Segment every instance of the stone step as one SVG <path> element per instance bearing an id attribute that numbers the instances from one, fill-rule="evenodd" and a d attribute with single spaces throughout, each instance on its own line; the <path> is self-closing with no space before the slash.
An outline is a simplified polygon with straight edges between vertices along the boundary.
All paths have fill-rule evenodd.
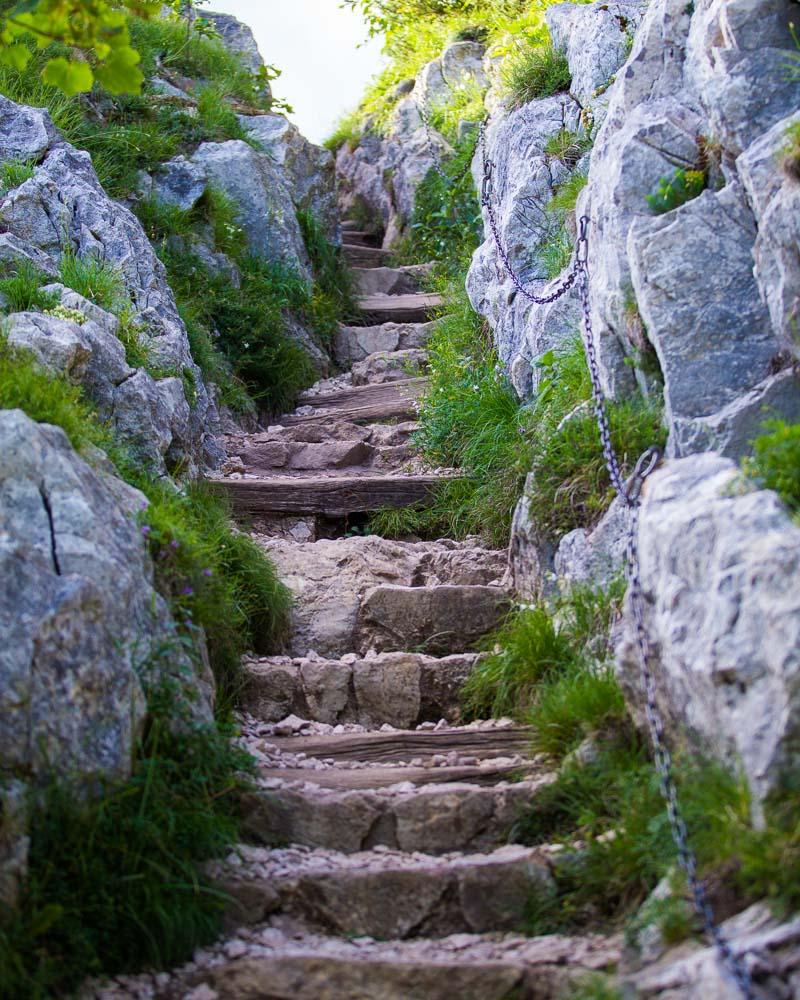
<path id="1" fill-rule="evenodd" d="M 366 592 L 360 605 L 355 637 L 356 650 L 363 655 L 372 650 L 379 652 L 415 649 L 440 656 L 468 648 L 492 630 L 498 627 L 511 609 L 511 600 L 506 590 L 498 586 L 440 585 L 424 587 L 387 585 L 377 586 Z"/>
<path id="2" fill-rule="evenodd" d="M 385 771 L 405 772 L 403 768 L 370 768 L 367 776 L 361 769 L 331 768 L 351 776 L 349 784 L 339 775 L 339 784 L 324 783 L 324 771 L 308 771 L 309 777 L 304 781 L 262 771 L 260 788 L 242 797 L 242 833 L 248 838 L 264 844 L 299 844 L 351 854 L 368 848 L 385 847 L 403 851 L 438 855 L 460 850 L 489 851 L 507 842 L 509 833 L 521 811 L 531 804 L 538 790 L 551 779 L 542 776 L 518 781 L 520 769 L 485 767 L 487 784 L 458 777 L 458 768 L 429 768 L 431 779 L 414 785 L 410 780 L 383 781 Z"/>
<path id="3" fill-rule="evenodd" d="M 362 225 L 358 221 L 350 219 L 342 219 L 340 225 L 342 232 L 358 231 L 362 231 Z"/>
<path id="4" fill-rule="evenodd" d="M 488 550 L 470 541 L 402 542 L 373 536 L 354 537 L 300 544 L 281 538 L 265 539 L 263 545 L 276 567 L 279 576 L 293 594 L 288 654 L 305 657 L 311 649 L 321 656 L 336 658 L 355 652 L 362 634 L 358 626 L 359 612 L 365 593 L 379 584 L 395 584 L 411 587 L 434 587 L 438 584 L 486 585 L 497 583 L 505 577 L 507 558 L 505 550 Z M 468 647 L 463 643 L 446 651 L 460 653 Z"/>
<path id="5" fill-rule="evenodd" d="M 244 664 L 244 681 L 239 701 L 241 708 L 257 719 L 267 722 L 278 722 L 291 715 L 331 725 L 353 723 L 369 727 L 387 724 L 400 728 L 408 728 L 424 722 L 456 721 L 460 718 L 459 692 L 477 659 L 477 654 L 459 654 L 438 658 L 419 653 L 389 652 L 367 660 L 351 654 L 342 659 L 272 657 L 246 660 Z M 323 756 L 338 756 L 329 746 Z"/>
<path id="6" fill-rule="evenodd" d="M 520 930 L 530 901 L 551 894 L 556 890 L 545 849 L 508 844 L 490 853 L 431 856 L 390 851 L 366 851 L 348 855 L 323 849 L 309 850 L 298 847 L 270 849 L 240 845 L 238 862 L 213 865 L 210 872 L 217 886 L 232 898 L 235 917 L 241 922 L 259 923 L 272 913 L 281 912 L 323 932 L 394 940 L 464 934 Z"/>
<path id="7" fill-rule="evenodd" d="M 396 295 L 414 293 L 419 291 L 421 282 L 431 273 L 432 265 L 426 264 L 400 266 L 395 268 L 385 266 L 368 268 L 353 268 L 352 272 L 358 289 L 361 295 L 367 297 L 378 295 Z"/>
<path id="8" fill-rule="evenodd" d="M 410 377 L 418 377 L 428 369 L 427 353 L 421 349 L 410 348 L 396 351 L 381 351 L 370 354 L 364 360 L 353 363 L 351 371 L 352 386 L 385 384 L 389 382 L 402 381 Z"/>
<path id="9" fill-rule="evenodd" d="M 366 475 L 370 473 L 407 472 L 413 471 L 409 466 L 415 456 L 410 442 L 387 446 L 373 445 L 359 438 L 310 442 L 294 441 L 273 437 L 263 441 L 248 443 L 237 452 L 248 475 L 271 475 L 278 471 L 286 474 L 318 472 L 328 474 L 342 469 L 353 473 L 358 469 Z"/>
<path id="10" fill-rule="evenodd" d="M 616 967 L 622 958 L 622 935 L 573 937 L 558 935 L 534 938 L 505 934 L 459 934 L 433 939 L 419 937 L 402 941 L 355 940 L 318 934 L 287 918 L 277 917 L 260 926 L 241 926 L 233 936 L 197 953 L 197 961 L 175 973 L 154 990 L 153 976 L 125 977 L 142 983 L 142 993 L 132 993 L 126 986 L 105 986 L 103 1000 L 128 1000 L 132 996 L 153 996 L 158 1000 L 215 995 L 220 1000 L 454 1000 L 562 1000 L 573 993 L 569 983 L 582 981 L 590 973 Z"/>
<path id="11" fill-rule="evenodd" d="M 452 475 L 433 474 L 407 475 L 368 473 L 354 474 L 320 474 L 316 476 L 290 475 L 276 475 L 242 479 L 224 478 L 206 480 L 212 488 L 226 494 L 235 516 L 244 518 L 271 513 L 317 514 L 335 518 L 389 508 L 400 508 L 430 503 L 438 485 L 453 479 Z"/>
<path id="12" fill-rule="evenodd" d="M 349 242 L 350 232 L 344 234 L 346 241 L 342 246 L 342 254 L 345 261 L 351 268 L 367 268 L 384 266 L 391 257 L 390 251 L 375 247 L 359 245 Z"/>
<path id="13" fill-rule="evenodd" d="M 380 238 L 374 233 L 367 231 L 356 229 L 348 229 L 346 232 L 347 245 L 361 246 L 372 248 L 380 248 Z"/>
<path id="14" fill-rule="evenodd" d="M 340 326 L 335 336 L 333 350 L 337 363 L 343 367 L 348 367 L 378 352 L 390 352 L 425 347 L 436 326 L 436 321 L 421 323 L 398 323 L 390 322 L 372 326 Z"/>
<path id="15" fill-rule="evenodd" d="M 365 325 L 373 325 L 388 322 L 423 322 L 433 319 L 437 310 L 444 304 L 442 295 L 427 293 L 388 295 L 373 295 L 359 300 L 359 307 L 364 317 Z"/>

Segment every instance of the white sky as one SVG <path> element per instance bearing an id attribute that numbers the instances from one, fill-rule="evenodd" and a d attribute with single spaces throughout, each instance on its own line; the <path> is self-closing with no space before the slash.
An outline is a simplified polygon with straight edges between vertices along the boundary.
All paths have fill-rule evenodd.
<path id="1" fill-rule="evenodd" d="M 210 0 L 205 9 L 232 14 L 252 28 L 262 55 L 267 63 L 276 65 L 283 73 L 272 85 L 274 94 L 286 100 L 295 110 L 290 117 L 309 140 L 319 143 L 330 134 L 337 119 L 344 113 L 357 105 L 368 82 L 381 66 L 380 40 L 374 39 L 359 47 L 367 38 L 366 28 L 358 15 L 339 6 L 340 0 Z"/>

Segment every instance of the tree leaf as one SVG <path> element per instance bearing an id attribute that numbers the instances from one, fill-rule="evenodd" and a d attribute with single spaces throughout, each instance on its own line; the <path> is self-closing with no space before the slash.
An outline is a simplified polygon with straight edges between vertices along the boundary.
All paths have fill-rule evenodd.
<path id="1" fill-rule="evenodd" d="M 24 69 L 31 57 L 30 51 L 26 45 L 18 43 L 7 47 L 0 47 L 0 63 L 9 67 L 19 72 Z"/>
<path id="2" fill-rule="evenodd" d="M 95 74 L 99 82 L 111 93 L 139 93 L 144 79 L 138 65 L 140 58 L 139 53 L 127 44 L 126 46 L 114 49 L 105 61 L 96 67 Z"/>
<path id="3" fill-rule="evenodd" d="M 48 61 L 42 72 L 42 78 L 45 83 L 57 87 L 69 96 L 91 90 L 94 79 L 91 67 L 87 63 L 76 60 L 69 60 L 64 57 L 56 57 Z"/>

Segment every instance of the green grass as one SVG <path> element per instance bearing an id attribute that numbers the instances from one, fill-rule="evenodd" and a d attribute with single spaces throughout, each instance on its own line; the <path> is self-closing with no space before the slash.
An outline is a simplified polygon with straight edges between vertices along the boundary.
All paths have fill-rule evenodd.
<path id="1" fill-rule="evenodd" d="M 11 273 L 6 273 L 0 280 L 0 292 L 7 302 L 3 311 L 11 313 L 26 311 L 42 311 L 55 307 L 59 297 L 52 293 L 44 293 L 41 289 L 48 279 L 30 261 L 21 261 L 10 268 Z"/>
<path id="2" fill-rule="evenodd" d="M 601 451 L 595 417 L 590 403 L 591 389 L 582 342 L 577 337 L 558 352 L 550 352 L 539 361 L 544 374 L 531 418 L 537 430 L 531 441 L 531 461 L 534 485 L 531 494 L 531 508 L 541 529 L 555 538 L 577 527 L 591 527 L 602 517 L 614 496 Z M 658 403 L 638 396 L 607 405 L 612 440 L 624 472 L 630 471 L 641 454 L 650 444 L 663 444 L 666 436 Z"/>
<path id="3" fill-rule="evenodd" d="M 0 979 L 5 997 L 30 998 L 71 995 L 86 976 L 168 967 L 189 959 L 195 948 L 214 939 L 221 930 L 225 900 L 204 875 L 201 864 L 209 858 L 223 856 L 237 837 L 236 794 L 252 764 L 248 755 L 232 745 L 228 729 L 192 724 L 176 716 L 176 693 L 164 684 L 149 689 L 147 726 L 136 752 L 131 778 L 102 785 L 102 796 L 85 799 L 69 787 L 53 782 L 42 787 L 31 801 L 29 873 L 19 908 L 0 921 Z M 167 661 L 171 652 L 167 647 L 159 653 Z"/>
<path id="4" fill-rule="evenodd" d="M 765 421 L 763 433 L 752 442 L 753 455 L 743 463 L 746 472 L 765 487 L 776 491 L 794 514 L 800 513 L 800 424 L 791 424 L 778 420 Z"/>
<path id="5" fill-rule="evenodd" d="M 559 185 L 550 203 L 550 209 L 564 217 L 575 211 L 577 199 L 580 193 L 589 181 L 587 175 L 579 173 L 574 173 L 565 181 Z"/>
<path id="6" fill-rule="evenodd" d="M 548 156 L 559 160 L 571 170 L 581 158 L 591 147 L 591 140 L 583 133 L 575 133 L 563 127 L 560 131 L 550 138 L 545 145 L 545 152 Z"/>
<path id="7" fill-rule="evenodd" d="M 624 586 L 620 580 L 604 591 L 578 587 L 557 602 L 555 609 L 542 605 L 522 609 L 511 614 L 505 624 L 485 639 L 486 656 L 475 666 L 462 691 L 462 701 L 467 715 L 472 718 L 508 715 L 534 724 L 536 745 L 541 751 L 562 756 L 580 742 L 594 718 L 624 717 L 624 705 L 613 677 L 603 667 L 609 654 L 608 633 L 620 607 Z"/>
<path id="8" fill-rule="evenodd" d="M 540 99 L 568 90 L 571 79 L 566 55 L 554 49 L 551 44 L 533 46 L 521 44 L 502 66 L 502 80 L 506 94 L 513 107 L 519 107 L 534 100 Z"/>
<path id="9" fill-rule="evenodd" d="M 7 160 L 0 165 L 0 196 L 4 195 L 9 191 L 19 186 L 34 175 L 35 169 L 35 164 L 29 161 L 13 160 Z"/>
<path id="10" fill-rule="evenodd" d="M 354 277 L 342 258 L 340 250 L 328 241 L 320 223 L 308 210 L 298 210 L 297 215 L 304 241 L 313 269 L 315 284 L 312 294 L 311 313 L 312 326 L 326 344 L 330 345 L 339 323 L 357 321 L 359 317 L 358 296 Z"/>
<path id="11" fill-rule="evenodd" d="M 430 105 L 428 112 L 431 124 L 453 147 L 457 144 L 458 127 L 461 122 L 480 123 L 486 116 L 484 98 L 485 90 L 471 81 L 451 90 L 447 102 Z"/>
<path id="12" fill-rule="evenodd" d="M 323 145 L 330 151 L 335 154 L 345 145 L 352 150 L 357 146 L 361 136 L 360 115 L 356 112 L 349 112 L 340 118 L 336 124 L 333 133 L 325 139 Z"/>
<path id="13" fill-rule="evenodd" d="M 125 288 L 124 279 L 118 270 L 111 265 L 92 256 L 80 258 L 72 253 L 64 253 L 59 264 L 59 279 L 66 286 L 107 311 L 115 313 L 130 307 L 130 299 Z"/>

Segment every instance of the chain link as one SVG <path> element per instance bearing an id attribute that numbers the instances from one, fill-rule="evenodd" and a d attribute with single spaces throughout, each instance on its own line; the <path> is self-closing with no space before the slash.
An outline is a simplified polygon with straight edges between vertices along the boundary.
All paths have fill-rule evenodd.
<path id="1" fill-rule="evenodd" d="M 575 255 L 571 269 L 558 286 L 547 296 L 539 296 L 528 290 L 514 269 L 507 252 L 501 241 L 493 203 L 493 180 L 494 164 L 486 155 L 485 124 L 479 129 L 478 144 L 481 150 L 482 167 L 481 205 L 486 210 L 490 228 L 498 254 L 506 272 L 519 292 L 530 301 L 536 304 L 543 305 L 552 303 L 568 292 L 575 284 L 579 271 L 579 257 L 584 256 L 588 249 L 585 238 L 582 247 L 579 241 L 579 250 Z"/>
<path id="2" fill-rule="evenodd" d="M 736 956 L 715 918 L 703 884 L 698 875 L 696 857 L 689 844 L 687 827 L 681 810 L 671 754 L 665 740 L 664 723 L 658 704 L 652 649 L 646 624 L 638 542 L 641 491 L 645 480 L 657 468 L 662 456 L 661 450 L 654 446 L 647 449 L 639 459 L 628 483 L 623 482 L 619 463 L 611 440 L 604 395 L 601 382 L 592 327 L 589 290 L 588 249 L 588 216 L 580 219 L 580 233 L 576 248 L 576 264 L 579 275 L 578 284 L 582 306 L 584 343 L 592 387 L 594 407 L 606 465 L 614 488 L 628 509 L 630 517 L 627 550 L 627 573 L 629 588 L 629 602 L 633 618 L 640 666 L 640 684 L 645 697 L 645 709 L 662 796 L 665 801 L 672 837 L 677 850 L 679 863 L 686 876 L 695 909 L 716 949 L 723 966 L 728 970 L 745 1000 L 754 1000 L 750 972 L 740 957 Z"/>

